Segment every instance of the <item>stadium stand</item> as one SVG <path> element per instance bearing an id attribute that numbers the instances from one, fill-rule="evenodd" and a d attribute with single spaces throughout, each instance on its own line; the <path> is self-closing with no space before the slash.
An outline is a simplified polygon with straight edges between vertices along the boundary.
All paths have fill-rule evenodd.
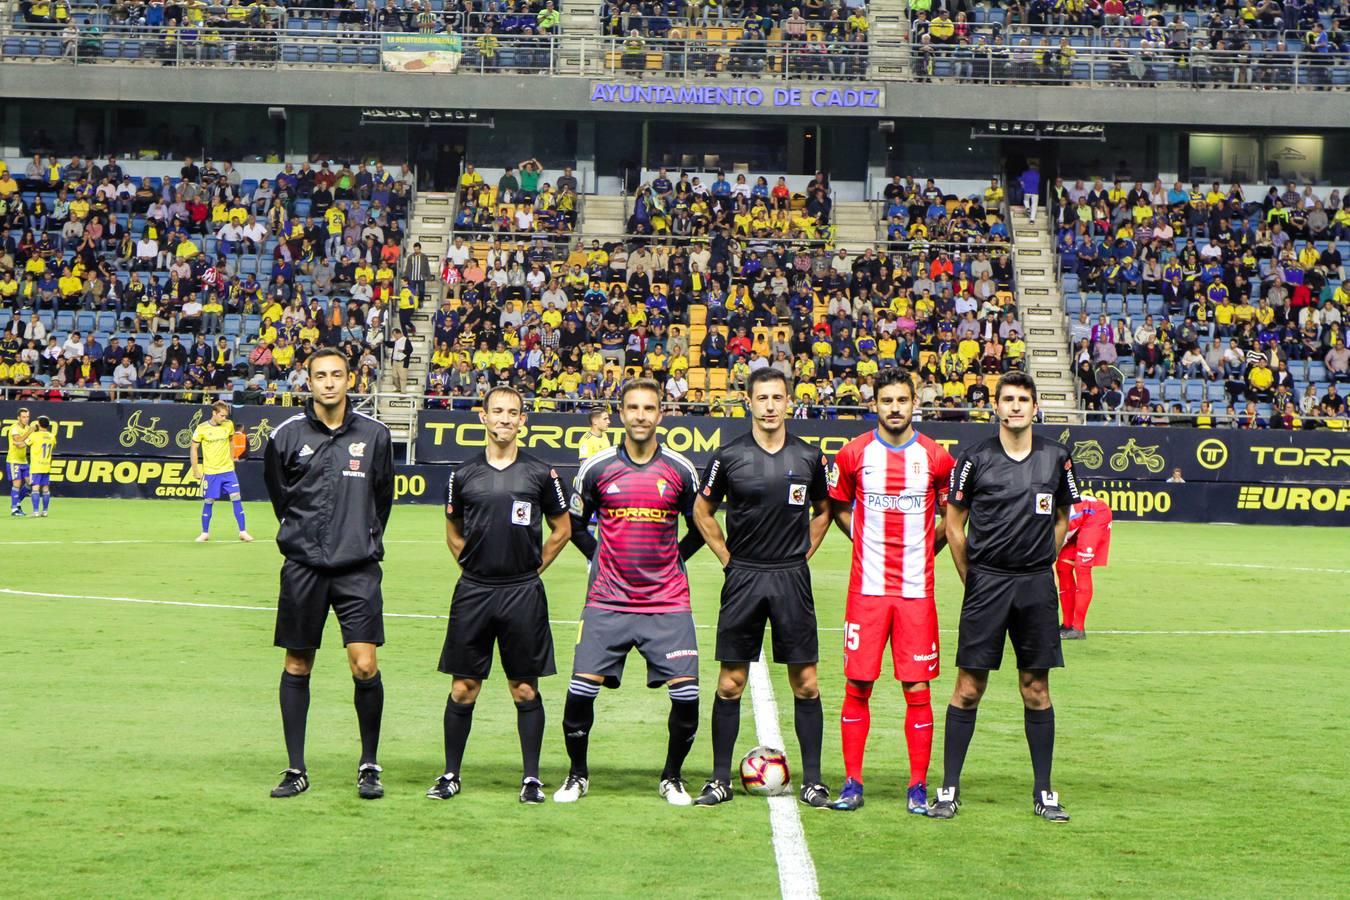
<path id="1" fill-rule="evenodd" d="M 136 163 L 109 158 L 102 164 L 76 156 L 65 163 L 35 156 L 19 179 L 7 170 L 0 177 L 0 294 L 9 318 L 0 341 L 0 382 L 12 396 L 87 399 L 141 397 L 195 401 L 233 389 L 246 402 L 291 404 L 304 389 L 303 359 L 320 346 L 340 346 L 351 360 L 355 390 L 364 395 L 376 391 L 390 310 L 406 306 L 412 287 L 400 262 L 411 181 L 382 163 L 284 165 L 273 179 L 245 179 L 232 165 L 184 160 L 177 177 L 138 176 Z"/>
<path id="2" fill-rule="evenodd" d="M 0 57 L 118 63 L 148 60 L 162 64 L 381 67 L 381 35 L 408 33 L 462 35 L 460 70 L 482 74 L 607 74 L 623 77 L 750 77 L 964 81 L 1136 87 L 1164 84 L 1209 88 L 1326 89 L 1350 87 L 1350 9 L 1328 2 L 1197 4 L 1151 9 L 1109 2 L 1053 3 L 1046 0 L 934 8 L 930 0 L 909 4 L 903 29 L 882 28 L 863 4 L 803 3 L 800 7 L 726 2 L 607 3 L 565 28 L 563 10 L 551 0 L 499 5 L 437 0 L 357 4 L 351 0 L 327 7 L 196 0 L 181 4 L 126 2 L 103 6 L 70 5 L 62 0 L 23 0 L 0 34 Z"/>
<path id="3" fill-rule="evenodd" d="M 1343 258 L 1350 249 L 1350 214 L 1340 193 L 1289 184 L 1260 194 L 1241 185 L 1124 182 L 1085 178 L 1067 185 L 1059 179 L 1051 189 L 1074 363 L 1083 407 L 1091 413 L 1121 413 L 1135 424 L 1165 424 L 1170 417 L 1250 428 L 1298 428 L 1320 417 L 1344 427 L 1345 402 L 1336 385 L 1350 382 L 1350 356 L 1345 347 L 1345 323 L 1350 311 Z"/>
<path id="4" fill-rule="evenodd" d="M 1023 365 L 1025 353 L 1013 293 L 1007 230 L 998 211 L 983 208 L 984 199 L 947 196 L 929 180 L 926 190 L 913 181 L 888 211 L 893 240 L 851 252 L 832 243 L 827 178 L 820 172 L 797 194 L 787 189 L 786 178 L 729 181 L 720 174 L 706 186 L 684 171 L 673 178 L 663 169 L 637 191 L 624 236 L 584 235 L 569 243 L 541 233 L 496 236 L 460 224 L 487 187 L 469 165 L 462 177 L 454 245 L 446 254 L 447 297 L 434 319 L 435 348 L 427 372 L 429 405 L 467 407 L 486 386 L 504 378 L 533 392 L 537 409 L 585 406 L 610 399 L 626 379 L 645 373 L 667 385 L 667 400 L 697 410 L 742 414 L 736 394 L 755 367 L 775 366 L 794 379 L 800 415 L 835 415 L 870 400 L 870 376 L 883 367 L 905 366 L 919 378 L 921 399 L 956 416 L 969 404 L 977 417 L 987 417 L 988 385 L 1000 372 Z M 515 192 L 514 169 L 505 171 L 497 194 Z"/>

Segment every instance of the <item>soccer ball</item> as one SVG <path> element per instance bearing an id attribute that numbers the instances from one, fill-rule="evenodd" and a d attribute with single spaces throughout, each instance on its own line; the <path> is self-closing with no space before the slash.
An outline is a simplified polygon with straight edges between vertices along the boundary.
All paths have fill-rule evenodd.
<path id="1" fill-rule="evenodd" d="M 760 796 L 777 796 L 788 792 L 790 788 L 790 771 L 786 753 L 782 750 L 759 745 L 751 750 L 740 763 L 740 770 L 742 786 L 747 793 Z"/>

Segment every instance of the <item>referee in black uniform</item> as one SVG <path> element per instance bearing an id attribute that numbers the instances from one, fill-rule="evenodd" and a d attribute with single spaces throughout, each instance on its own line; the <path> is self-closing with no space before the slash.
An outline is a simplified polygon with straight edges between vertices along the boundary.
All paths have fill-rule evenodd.
<path id="1" fill-rule="evenodd" d="M 760 658 L 766 622 L 772 624 L 773 661 L 787 665 L 803 768 L 801 802 L 824 808 L 831 797 L 820 776 L 823 717 L 817 681 L 818 641 L 811 578 L 807 563 L 828 531 L 830 520 L 826 463 L 819 449 L 788 433 L 786 425 L 789 390 L 784 373 L 767 367 L 756 370 L 748 380 L 747 393 L 752 420 L 751 431 L 718 450 L 708 464 L 694 509 L 694 520 L 710 549 L 726 568 L 717 629 L 716 656 L 722 665 L 712 713 L 713 772 L 694 805 L 711 806 L 731 800 L 731 763 L 740 722 L 740 703 L 750 664 Z M 726 536 L 714 516 L 723 498 L 728 500 Z"/>
<path id="2" fill-rule="evenodd" d="M 366 800 L 384 796 L 377 756 L 383 704 L 383 690 L 375 649 L 384 643 L 381 585 L 384 534 L 393 502 L 394 482 L 392 447 L 388 429 L 382 423 L 355 411 L 347 401 L 349 365 L 344 354 L 331 348 L 319 350 L 306 360 L 312 397 L 301 413 L 282 422 L 273 432 L 265 452 L 264 478 L 279 525 L 276 540 L 285 559 L 281 571 L 275 644 L 287 650 L 280 688 L 280 701 L 289 765 L 272 797 L 292 797 L 309 789 L 304 753 L 310 674 L 330 607 L 337 615 L 355 684 L 355 702 L 362 747 L 357 779 L 358 795 Z"/>
<path id="3" fill-rule="evenodd" d="M 1063 666 L 1053 565 L 1066 536 L 1071 505 L 1080 499 L 1070 453 L 1064 445 L 1032 434 L 1037 407 L 1037 391 L 1031 376 L 1012 371 L 1001 378 L 994 393 L 999 433 L 965 450 L 951 473 L 946 524 L 947 543 L 965 588 L 956 659 L 958 674 L 945 722 L 943 785 L 928 815 L 933 818 L 952 818 L 958 810 L 961 769 L 974 731 L 978 705 L 987 686 L 988 672 L 1000 668 L 1006 638 L 1010 638 L 1015 652 L 1034 778 L 1033 811 L 1050 822 L 1067 822 L 1069 817 L 1051 786 L 1054 739 L 1054 713 L 1048 689 L 1049 669 Z"/>
<path id="4" fill-rule="evenodd" d="M 539 576 L 568 542 L 571 534 L 567 494 L 556 471 L 534 456 L 520 451 L 516 440 L 525 420 L 522 396 L 513 388 L 499 385 L 485 396 L 479 415 L 488 437 L 485 450 L 451 471 L 446 490 L 446 541 L 463 572 L 454 590 L 439 670 L 454 677 L 444 716 L 445 771 L 427 792 L 427 798 L 448 800 L 461 790 L 461 763 L 471 727 L 475 701 L 491 667 L 493 646 L 496 642 L 515 705 L 524 772 L 520 796 L 521 803 L 544 803 L 539 764 L 546 717 L 536 679 L 556 673 L 546 594 Z M 541 549 L 542 521 L 547 519 L 551 533 Z"/>

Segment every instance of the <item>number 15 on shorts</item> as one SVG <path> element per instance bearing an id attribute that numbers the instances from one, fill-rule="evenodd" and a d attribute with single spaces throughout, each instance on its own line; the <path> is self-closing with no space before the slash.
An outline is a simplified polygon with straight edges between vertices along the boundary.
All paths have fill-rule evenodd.
<path id="1" fill-rule="evenodd" d="M 844 621 L 844 637 L 845 649 L 855 651 L 859 649 L 860 643 L 860 624 Z"/>

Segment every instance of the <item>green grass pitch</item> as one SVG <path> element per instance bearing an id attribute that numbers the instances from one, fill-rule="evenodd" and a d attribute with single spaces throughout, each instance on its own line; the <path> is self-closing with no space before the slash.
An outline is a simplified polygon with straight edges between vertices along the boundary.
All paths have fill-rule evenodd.
<path id="1" fill-rule="evenodd" d="M 5 520 L 0 528 L 0 602 L 6 639 L 0 709 L 5 745 L 3 838 L 8 896 L 275 896 L 281 894 L 514 897 L 568 896 L 770 897 L 779 890 L 766 802 L 745 796 L 714 810 L 668 808 L 655 793 L 665 742 L 666 694 L 645 689 L 639 676 L 601 698 L 592 737 L 592 794 L 575 807 L 521 808 L 514 714 L 500 674 L 490 680 L 478 704 L 459 797 L 443 804 L 422 798 L 441 767 L 441 717 L 449 680 L 435 671 L 454 570 L 436 507 L 398 507 L 392 520 L 385 571 L 386 611 L 427 617 L 389 619 L 381 663 L 387 687 L 382 753 L 388 797 L 372 804 L 354 797 L 357 739 L 349 677 L 333 620 L 314 672 L 308 755 L 314 787 L 298 800 L 272 801 L 266 795 L 285 763 L 275 695 L 282 654 L 271 646 L 278 564 L 270 509 L 257 502 L 247 508 L 255 545 L 238 544 L 227 507 L 216 514 L 216 541 L 197 546 L 197 503 L 65 500 L 57 495 L 50 519 Z M 966 896 L 1344 896 L 1350 881 L 1350 774 L 1346 752 L 1350 707 L 1346 534 L 1339 530 L 1144 524 L 1117 522 L 1109 569 L 1099 571 L 1087 642 L 1066 644 L 1068 668 L 1051 676 L 1059 727 L 1055 780 L 1074 821 L 1053 827 L 1030 814 L 1030 775 L 1013 670 L 994 673 L 967 764 L 962 815 L 945 824 L 906 815 L 900 687 L 883 680 L 874 695 L 865 809 L 852 815 L 802 809 L 806 837 L 825 897 Z M 836 721 L 842 693 L 839 644 L 849 548 L 834 532 L 812 565 L 822 633 L 827 778 L 836 790 L 843 778 Z M 583 559 L 570 547 L 547 576 L 561 673 L 541 685 L 549 716 L 543 774 L 550 793 L 566 772 L 559 722 L 584 582 Z M 706 550 L 690 566 L 702 647 L 703 725 L 686 773 L 696 789 L 711 764 L 706 722 L 717 667 L 710 654 L 721 573 Z M 932 777 L 940 777 L 942 711 L 952 683 L 951 654 L 960 593 L 946 554 L 938 559 L 944 671 L 934 690 L 938 734 Z M 771 669 L 789 756 L 797 759 L 785 674 Z M 263 609 L 138 604 L 91 597 L 176 601 Z M 753 718 L 747 697 L 738 753 L 754 744 Z"/>

